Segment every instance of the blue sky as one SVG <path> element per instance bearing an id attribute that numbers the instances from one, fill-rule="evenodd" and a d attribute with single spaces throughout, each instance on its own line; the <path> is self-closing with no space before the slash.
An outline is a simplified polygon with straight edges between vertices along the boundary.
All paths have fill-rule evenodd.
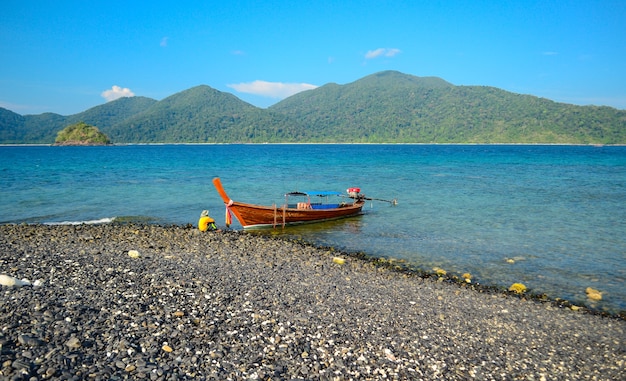
<path id="1" fill-rule="evenodd" d="M 120 96 L 145 96 L 159 100 L 173 94 L 201 84 L 232 94 L 249 103 L 265 108 L 296 92 L 331 83 L 346 84 L 382 70 L 394 70 L 417 76 L 438 76 L 456 85 L 491 85 L 514 93 L 529 94 L 567 103 L 603 105 L 626 109 L 626 1 L 553 1 L 547 0 L 473 1 L 349 1 L 314 1 L 227 1 L 89 1 L 5 0 L 0 7 L 0 106 L 24 115 L 51 112 L 67 115 L 80 112 Z"/>

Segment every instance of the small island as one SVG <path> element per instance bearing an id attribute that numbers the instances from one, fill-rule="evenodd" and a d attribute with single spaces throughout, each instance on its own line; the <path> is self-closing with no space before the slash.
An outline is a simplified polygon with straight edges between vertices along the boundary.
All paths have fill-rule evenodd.
<path id="1" fill-rule="evenodd" d="M 109 138 L 96 127 L 87 124 L 83 122 L 78 122 L 78 123 L 68 126 L 57 133 L 54 145 L 57 146 L 99 146 L 111 144 Z"/>

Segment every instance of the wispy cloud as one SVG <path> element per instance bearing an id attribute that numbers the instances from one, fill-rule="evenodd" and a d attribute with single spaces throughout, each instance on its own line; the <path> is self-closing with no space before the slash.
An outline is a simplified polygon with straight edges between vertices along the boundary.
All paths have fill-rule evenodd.
<path id="1" fill-rule="evenodd" d="M 103 91 L 101 94 L 102 97 L 105 98 L 107 102 L 112 101 L 118 99 L 122 97 L 132 97 L 136 95 L 128 88 L 122 88 L 119 86 L 114 85 L 111 89 Z"/>
<path id="2" fill-rule="evenodd" d="M 167 47 L 168 45 L 169 39 L 170 38 L 166 36 L 162 38 L 160 42 L 160 46 L 163 47 Z"/>
<path id="3" fill-rule="evenodd" d="M 227 86 L 239 92 L 251 94 L 280 99 L 286 98 L 300 92 L 317 88 L 319 86 L 305 83 L 293 83 L 271 82 L 257 80 L 252 82 L 235 84 L 228 84 Z"/>
<path id="4" fill-rule="evenodd" d="M 558 52 L 549 51 L 546 51 L 542 52 L 542 55 L 547 56 L 553 56 L 558 55 Z"/>
<path id="5" fill-rule="evenodd" d="M 395 48 L 379 48 L 377 49 L 368 51 L 365 55 L 365 59 L 372 59 L 380 57 L 392 57 L 402 52 L 400 51 L 402 50 Z"/>

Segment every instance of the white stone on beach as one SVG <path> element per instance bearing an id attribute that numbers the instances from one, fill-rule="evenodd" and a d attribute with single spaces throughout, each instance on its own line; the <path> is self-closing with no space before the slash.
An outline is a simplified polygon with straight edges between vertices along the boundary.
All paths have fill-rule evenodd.
<path id="1" fill-rule="evenodd" d="M 386 358 L 391 361 L 395 362 L 396 360 L 396 358 L 391 350 L 387 348 L 385 348 L 384 351 Z"/>
<path id="2" fill-rule="evenodd" d="M 341 265 L 345 263 L 345 259 L 340 257 L 333 257 L 333 262 L 337 264 Z"/>
<path id="3" fill-rule="evenodd" d="M 141 256 L 139 252 L 136 250 L 130 250 L 129 249 L 128 254 L 131 258 L 139 258 Z"/>
<path id="4" fill-rule="evenodd" d="M 3 274 L 0 274 L 0 285 L 9 286 L 14 286 L 19 287 L 32 284 L 27 280 L 25 279 L 21 280 L 11 276 Z"/>

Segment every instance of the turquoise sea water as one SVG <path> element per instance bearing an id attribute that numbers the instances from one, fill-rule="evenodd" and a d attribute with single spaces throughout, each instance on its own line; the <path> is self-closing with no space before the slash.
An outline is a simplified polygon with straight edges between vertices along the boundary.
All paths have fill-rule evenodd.
<path id="1" fill-rule="evenodd" d="M 404 259 L 425 271 L 438 266 L 453 274 L 471 273 L 475 282 L 505 287 L 519 281 L 535 292 L 589 306 L 584 289 L 589 286 L 604 292 L 602 300 L 591 307 L 612 312 L 626 309 L 626 147 L 485 145 L 149 145 L 92 147 L 0 146 L 0 223 L 62 223 L 128 221 L 163 224 L 196 224 L 201 209 L 209 209 L 219 225 L 224 225 L 224 207 L 210 180 L 219 175 L 231 199 L 262 204 L 282 203 L 285 191 L 320 189 L 343 191 L 349 187 L 360 187 L 368 197 L 399 200 L 395 207 L 383 202 L 368 203 L 362 216 L 328 223 L 289 228 L 282 232 L 318 244 L 353 251 L 361 251 L 373 256 Z"/>

